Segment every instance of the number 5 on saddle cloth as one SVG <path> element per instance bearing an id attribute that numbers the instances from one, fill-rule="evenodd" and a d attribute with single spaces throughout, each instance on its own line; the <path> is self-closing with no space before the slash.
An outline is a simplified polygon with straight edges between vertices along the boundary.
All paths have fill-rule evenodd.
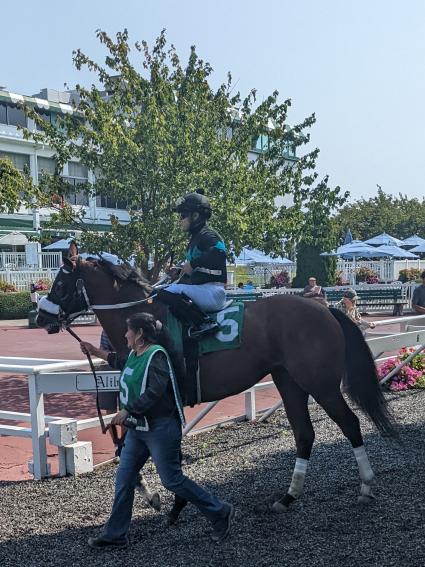
<path id="1" fill-rule="evenodd" d="M 221 311 L 207 314 L 209 321 L 215 323 L 216 330 L 213 336 L 204 335 L 195 339 L 188 334 L 188 329 L 193 325 L 198 325 L 200 321 L 204 321 L 205 315 L 185 294 L 175 294 L 159 289 L 156 299 L 169 306 L 169 311 L 166 323 L 167 328 L 172 338 L 176 350 L 183 354 L 185 361 L 186 373 L 184 389 L 181 393 L 186 405 L 192 406 L 202 402 L 199 369 L 199 356 L 205 354 L 222 350 L 239 348 L 242 332 L 244 308 L 243 302 L 228 301 Z"/>

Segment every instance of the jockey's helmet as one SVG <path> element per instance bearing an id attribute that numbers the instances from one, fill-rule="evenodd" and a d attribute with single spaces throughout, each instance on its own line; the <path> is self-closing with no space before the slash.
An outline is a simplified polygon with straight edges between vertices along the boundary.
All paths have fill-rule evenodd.
<path id="1" fill-rule="evenodd" d="M 209 219 L 212 213 L 212 209 L 207 197 L 200 192 L 190 192 L 184 196 L 177 199 L 175 204 L 174 211 L 180 213 L 192 213 L 196 212 L 200 214 L 204 219 Z"/>

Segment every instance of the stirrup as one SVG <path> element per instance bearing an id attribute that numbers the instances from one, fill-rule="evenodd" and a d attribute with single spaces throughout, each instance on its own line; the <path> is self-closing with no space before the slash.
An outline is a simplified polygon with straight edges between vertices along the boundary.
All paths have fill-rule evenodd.
<path id="1" fill-rule="evenodd" d="M 219 332 L 220 328 L 219 324 L 215 322 L 205 323 L 199 327 L 190 327 L 188 330 L 188 337 L 192 339 L 197 340 L 201 338 L 217 334 Z"/>

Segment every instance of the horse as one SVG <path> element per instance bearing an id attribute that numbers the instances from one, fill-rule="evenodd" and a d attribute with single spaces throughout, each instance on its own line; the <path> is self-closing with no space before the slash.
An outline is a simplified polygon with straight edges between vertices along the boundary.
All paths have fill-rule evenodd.
<path id="1" fill-rule="evenodd" d="M 341 382 L 344 377 L 344 389 L 352 400 L 374 424 L 381 435 L 388 437 L 397 437 L 397 428 L 380 387 L 373 358 L 360 329 L 340 311 L 326 307 L 308 299 L 291 295 L 276 295 L 246 304 L 240 348 L 216 352 L 200 357 L 200 387 L 202 402 L 219 400 L 246 391 L 270 373 L 280 394 L 295 439 L 296 459 L 291 481 L 285 495 L 274 502 L 271 508 L 274 512 L 284 512 L 303 495 L 305 478 L 315 436 L 308 408 L 309 395 L 313 398 L 339 427 L 352 446 L 359 470 L 360 482 L 359 502 L 368 503 L 374 498 L 372 487 L 375 476 L 367 457 L 358 418 L 346 402 L 341 392 Z M 56 332 L 73 318 L 92 309 L 118 352 L 125 352 L 126 317 L 141 310 L 153 313 L 159 319 L 164 319 L 166 306 L 151 299 L 152 287 L 137 270 L 126 265 L 115 266 L 103 259 L 81 259 L 75 246 L 57 275 L 49 294 L 40 301 L 37 324 L 50 332 Z"/>

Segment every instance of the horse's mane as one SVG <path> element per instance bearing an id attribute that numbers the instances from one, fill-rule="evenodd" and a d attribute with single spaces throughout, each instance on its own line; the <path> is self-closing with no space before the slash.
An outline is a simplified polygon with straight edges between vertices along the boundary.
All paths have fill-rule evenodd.
<path id="1" fill-rule="evenodd" d="M 139 269 L 132 267 L 128 264 L 124 263 L 117 265 L 103 258 L 99 259 L 88 257 L 87 261 L 102 268 L 116 280 L 123 283 L 131 283 L 143 289 L 146 294 L 150 294 L 152 290 L 152 287 L 146 278 L 144 277 Z"/>

